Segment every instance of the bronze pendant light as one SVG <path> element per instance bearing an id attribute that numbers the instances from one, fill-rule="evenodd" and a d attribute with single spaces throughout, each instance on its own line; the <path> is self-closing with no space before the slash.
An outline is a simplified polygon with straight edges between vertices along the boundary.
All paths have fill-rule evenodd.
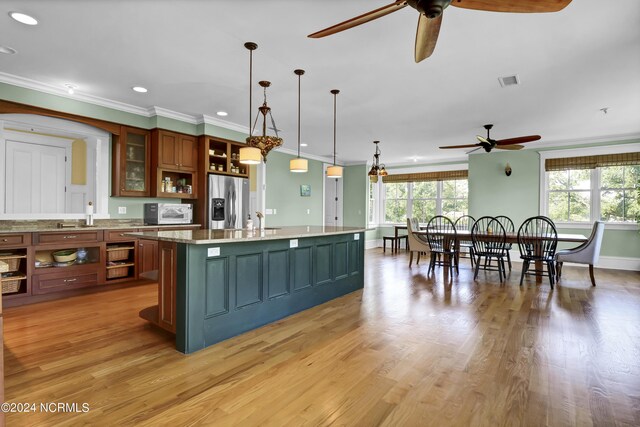
<path id="1" fill-rule="evenodd" d="M 300 107 L 301 101 L 301 76 L 306 72 L 301 69 L 297 69 L 293 71 L 298 77 L 298 134 L 297 157 L 290 160 L 290 171 L 297 173 L 306 173 L 308 170 L 308 160 L 300 157 L 300 149 L 301 145 L 300 134 L 300 121 L 301 111 Z"/>
<path id="2" fill-rule="evenodd" d="M 343 174 L 343 168 L 336 165 L 336 104 L 337 94 L 341 91 L 334 89 L 330 91 L 334 96 L 334 124 L 333 141 L 334 139 L 333 148 L 333 165 L 327 168 L 327 178 L 341 178 Z"/>
<path id="3" fill-rule="evenodd" d="M 380 141 L 372 141 L 375 145 L 375 152 L 373 158 L 373 163 L 368 175 L 370 178 L 371 182 L 378 182 L 378 176 L 384 176 L 388 175 L 384 164 L 379 164 L 379 159 L 381 152 L 379 149 L 378 145 Z"/>

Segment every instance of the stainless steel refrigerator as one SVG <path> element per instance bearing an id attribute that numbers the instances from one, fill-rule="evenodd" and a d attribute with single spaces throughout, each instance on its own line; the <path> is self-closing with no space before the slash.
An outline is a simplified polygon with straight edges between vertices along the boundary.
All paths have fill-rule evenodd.
<path id="1" fill-rule="evenodd" d="M 219 175 L 209 174 L 209 189 L 208 196 L 209 206 L 208 210 L 209 214 L 209 229 L 239 229 L 244 228 L 249 214 L 249 201 L 250 197 L 249 180 L 245 178 L 241 178 Z"/>

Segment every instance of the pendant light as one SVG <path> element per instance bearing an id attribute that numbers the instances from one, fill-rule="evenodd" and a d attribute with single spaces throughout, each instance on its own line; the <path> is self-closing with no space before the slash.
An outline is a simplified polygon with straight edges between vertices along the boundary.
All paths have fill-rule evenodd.
<path id="1" fill-rule="evenodd" d="M 378 176 L 387 176 L 388 174 L 385 168 L 385 165 L 379 163 L 379 159 L 381 152 L 378 147 L 379 141 L 372 141 L 375 145 L 375 150 L 373 158 L 373 162 L 372 167 L 368 173 L 368 175 L 370 178 L 371 182 L 378 182 Z"/>
<path id="2" fill-rule="evenodd" d="M 336 165 L 336 104 L 337 94 L 341 91 L 334 89 L 330 91 L 334 96 L 334 130 L 333 137 L 334 141 L 333 148 L 333 165 L 327 168 L 327 178 L 341 178 L 343 173 L 343 168 Z"/>
<path id="3" fill-rule="evenodd" d="M 258 148 L 250 146 L 240 148 L 239 153 L 239 162 L 245 164 L 257 164 L 261 163 L 261 152 Z M 252 57 L 253 51 L 257 49 L 257 44 L 252 42 L 246 42 L 243 46 L 250 51 L 250 67 L 249 90 L 249 136 L 248 141 L 251 136 L 252 130 L 251 117 L 252 119 Z"/>
<path id="4" fill-rule="evenodd" d="M 300 149 L 301 145 L 300 138 L 300 109 L 301 77 L 305 72 L 305 71 L 301 69 L 297 69 L 293 71 L 298 77 L 298 145 L 297 158 L 290 160 L 290 171 L 297 173 L 306 173 L 308 170 L 308 163 L 307 159 L 300 158 Z"/>

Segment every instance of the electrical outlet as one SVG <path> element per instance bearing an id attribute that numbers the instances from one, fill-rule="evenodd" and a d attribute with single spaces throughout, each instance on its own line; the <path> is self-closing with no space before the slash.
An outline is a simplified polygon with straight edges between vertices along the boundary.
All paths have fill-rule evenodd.
<path id="1" fill-rule="evenodd" d="M 213 247 L 211 248 L 207 248 L 207 256 L 209 257 L 213 257 L 220 256 L 220 247 Z"/>
<path id="2" fill-rule="evenodd" d="M 310 209 L 307 209 L 306 212 L 309 216 L 310 213 Z"/>
<path id="3" fill-rule="evenodd" d="M 266 209 L 265 212 L 266 215 L 270 215 L 273 214 L 273 210 L 271 209 Z"/>
<path id="4" fill-rule="evenodd" d="M 291 239 L 290 242 L 290 248 L 297 248 L 298 246 L 298 239 Z"/>
<path id="5" fill-rule="evenodd" d="M 118 214 L 126 214 L 127 212 L 127 208 L 123 206 L 119 206 L 118 209 Z"/>

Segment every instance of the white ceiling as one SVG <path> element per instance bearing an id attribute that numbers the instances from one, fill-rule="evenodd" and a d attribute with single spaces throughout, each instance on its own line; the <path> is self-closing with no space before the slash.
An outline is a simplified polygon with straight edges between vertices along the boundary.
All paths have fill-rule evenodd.
<path id="1" fill-rule="evenodd" d="M 297 77 L 292 73 L 296 67 L 307 70 L 302 79 L 302 141 L 310 145 L 302 151 L 319 156 L 331 155 L 333 139 L 333 100 L 330 89 L 338 88 L 338 159 L 347 162 L 371 161 L 374 139 L 381 141 L 383 163 L 433 162 L 464 155 L 465 150 L 438 150 L 439 145 L 475 143 L 474 134 L 484 134 L 483 123 L 495 123 L 491 136 L 497 139 L 533 134 L 543 135 L 543 140 L 529 145 L 553 142 L 625 138 L 640 134 L 640 2 L 636 0 L 575 0 L 562 12 L 547 14 L 506 14 L 446 8 L 439 40 L 433 56 L 418 64 L 413 62 L 413 49 L 418 13 L 409 7 L 370 23 L 323 39 L 308 39 L 306 35 L 391 2 L 387 0 L 242 0 L 135 0 L 131 1 L 5 0 L 0 4 L 0 44 L 17 49 L 17 55 L 0 55 L 0 80 L 10 74 L 63 89 L 65 83 L 77 84 L 79 95 L 90 95 L 145 108 L 155 106 L 190 115 L 213 115 L 221 109 L 230 113 L 224 120 L 244 126 L 248 125 L 248 53 L 242 43 L 253 40 L 260 46 L 254 53 L 254 110 L 262 100 L 258 80 L 271 80 L 268 101 L 287 148 L 296 149 L 297 105 Z M 9 11 L 20 11 L 36 17 L 40 24 L 34 28 L 17 23 L 8 16 Z M 523 85 L 501 89 L 497 77 L 518 74 Z M 136 84 L 149 88 L 148 94 L 137 94 L 130 89 Z M 609 107 L 606 116 L 599 109 Z"/>

